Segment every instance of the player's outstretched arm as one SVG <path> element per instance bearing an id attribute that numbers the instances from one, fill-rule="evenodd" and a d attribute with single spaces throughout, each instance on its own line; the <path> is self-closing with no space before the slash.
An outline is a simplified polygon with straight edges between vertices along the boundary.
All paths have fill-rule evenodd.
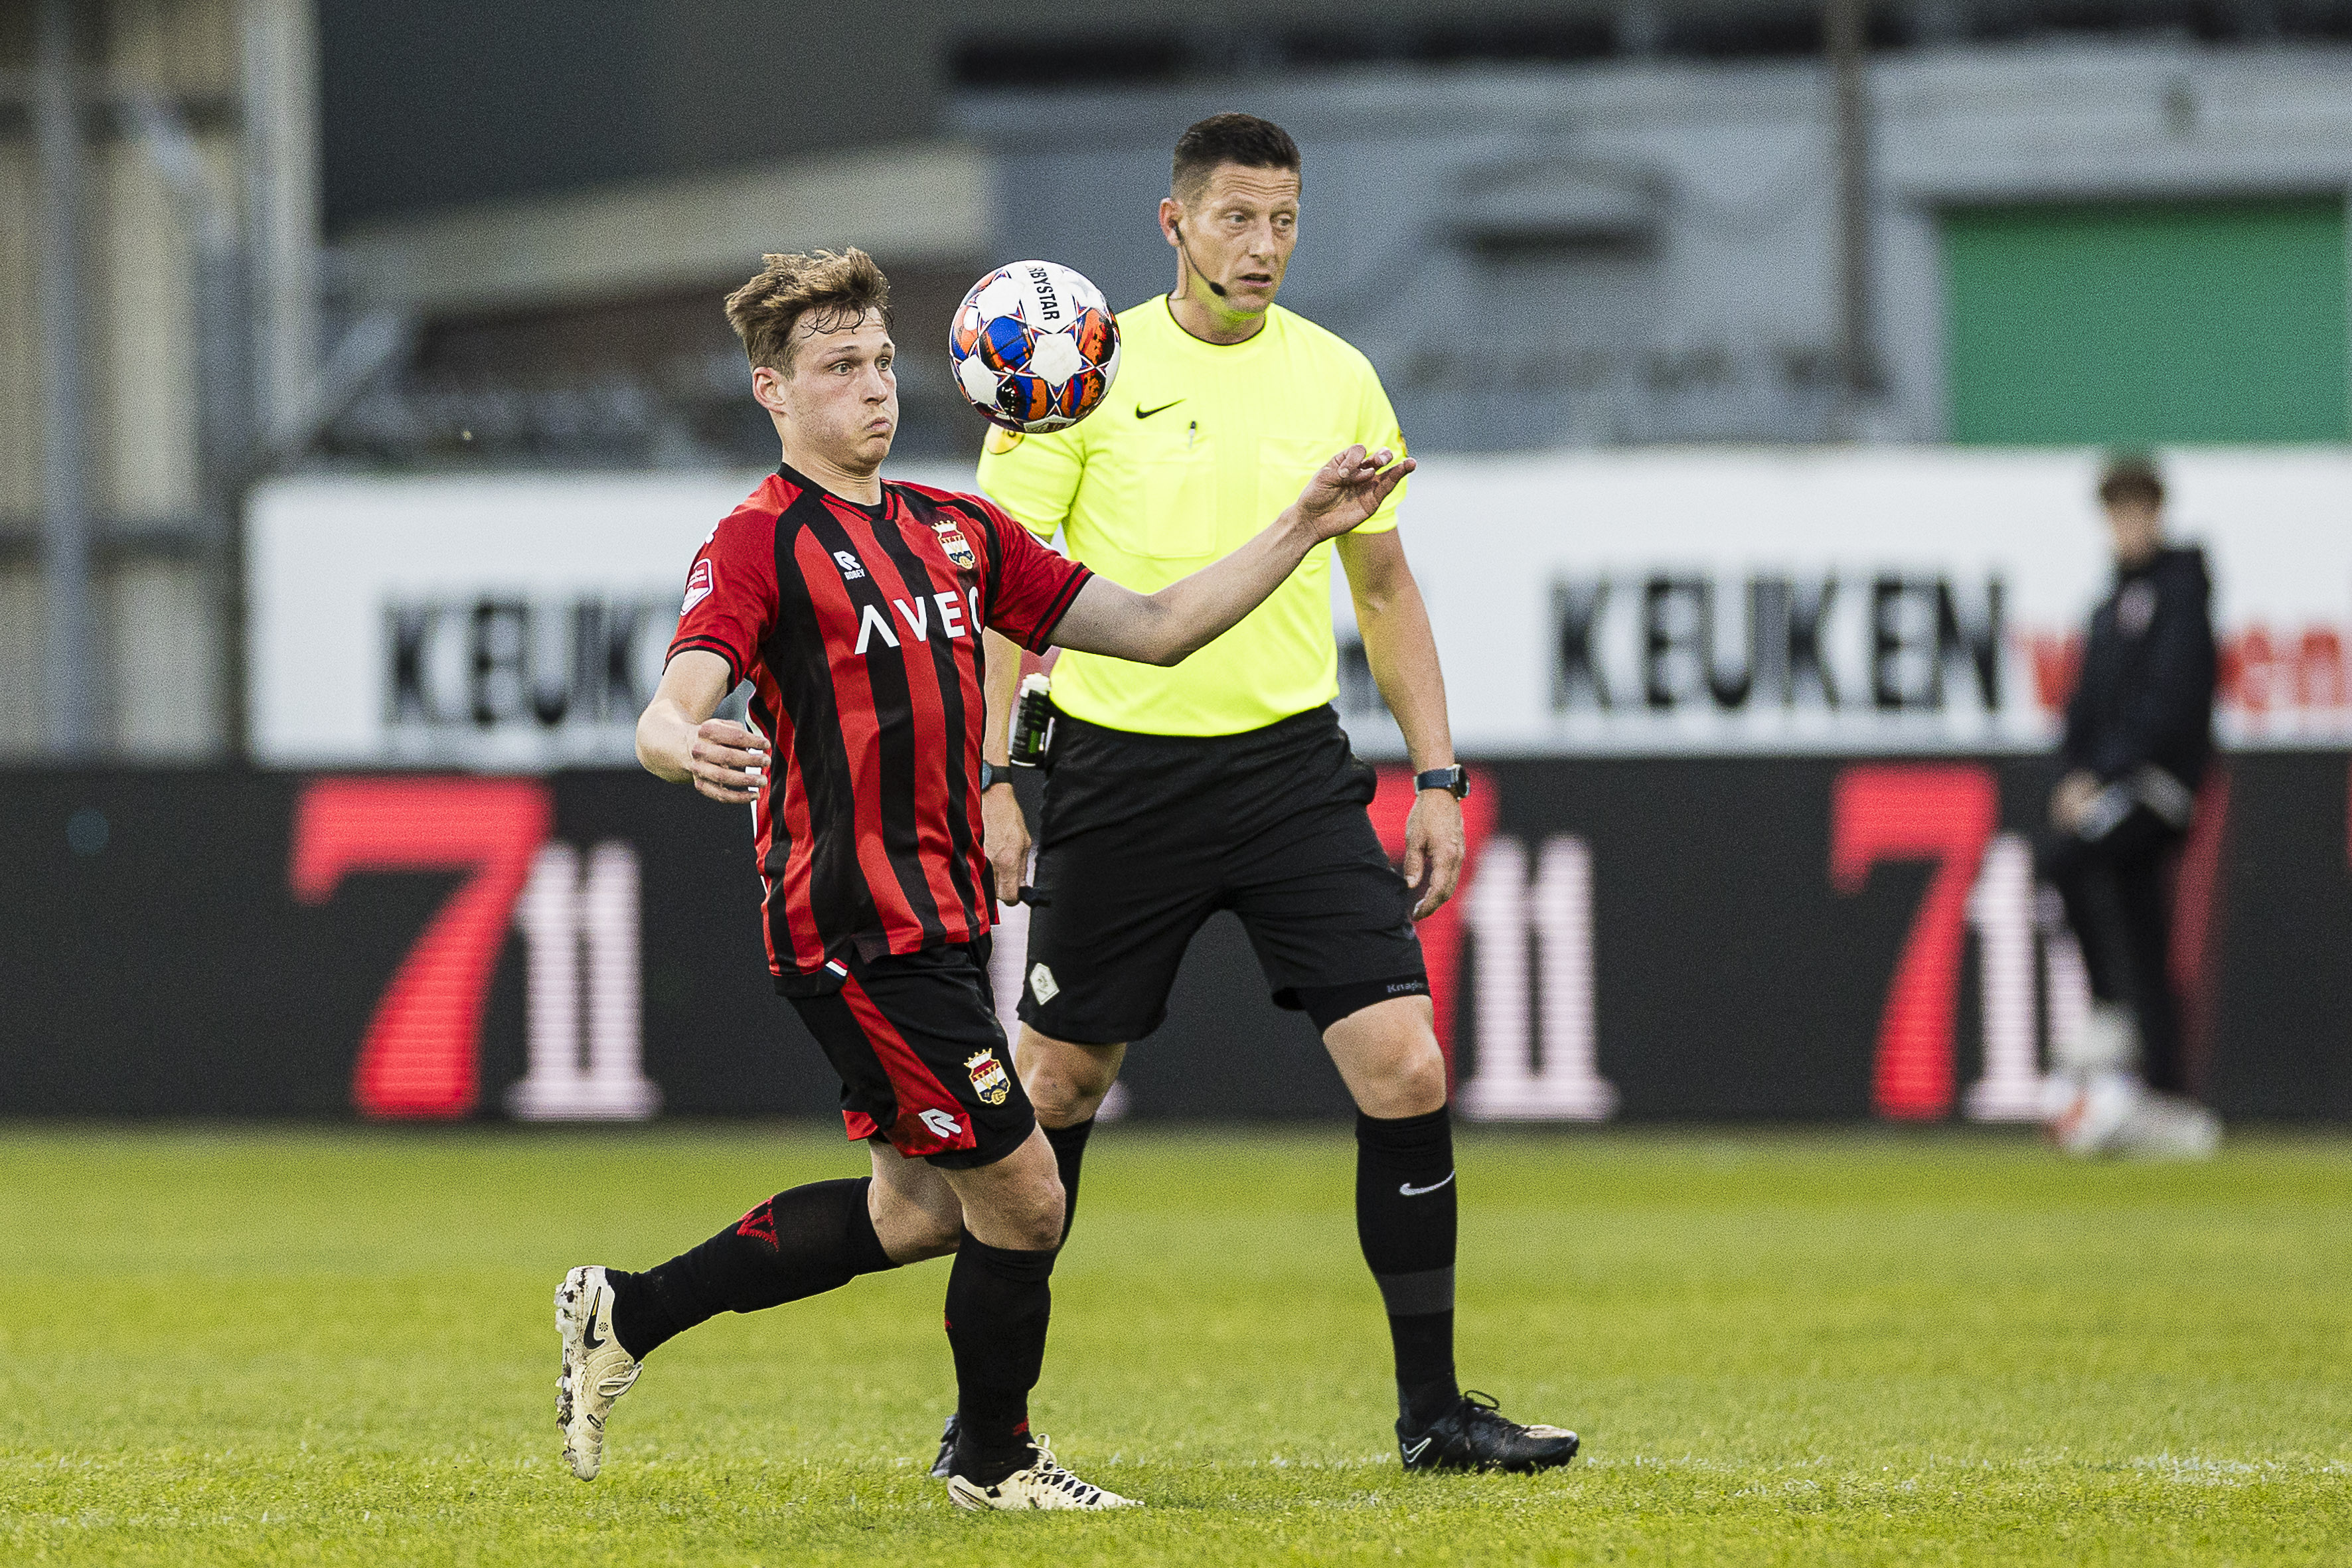
<path id="1" fill-rule="evenodd" d="M 691 782 L 698 793 L 718 801 L 740 805 L 755 799 L 765 779 L 769 757 L 768 742 L 742 725 L 710 717 L 734 685 L 727 660 L 707 650 L 687 649 L 670 659 L 655 694 L 635 727 L 635 754 L 646 770 L 668 782 Z"/>
<path id="2" fill-rule="evenodd" d="M 1316 544 L 1347 532 L 1369 520 L 1415 465 L 1384 449 L 1372 454 L 1358 444 L 1335 456 L 1310 480 L 1297 500 L 1251 542 L 1212 564 L 1150 595 L 1137 594 L 1098 575 L 1089 580 L 1055 629 L 1054 641 L 1061 647 L 1171 667 L 1229 630 L 1277 588 Z"/>

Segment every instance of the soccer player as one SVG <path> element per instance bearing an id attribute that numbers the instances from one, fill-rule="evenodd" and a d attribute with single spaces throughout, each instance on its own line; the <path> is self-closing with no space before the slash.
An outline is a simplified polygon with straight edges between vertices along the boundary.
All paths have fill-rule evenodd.
<path id="1" fill-rule="evenodd" d="M 596 1476 L 607 1414 L 658 1345 L 723 1310 L 752 1311 L 840 1287 L 855 1277 L 952 1251 L 945 1310 L 958 1384 L 960 1439 L 950 1464 L 950 1497 L 964 1509 L 1108 1509 L 1129 1501 L 1072 1476 L 1028 1430 L 1026 1399 L 1040 1373 L 1066 1202 L 1052 1152 L 1008 1063 L 986 976 L 992 905 L 981 814 L 985 627 L 1018 643 L 1175 664 L 1217 637 L 1280 585 L 1315 545 L 1372 517 L 1412 465 L 1350 443 L 1305 481 L 1296 500 L 1242 547 L 1145 597 L 1049 552 L 982 499 L 880 479 L 898 416 L 886 278 L 856 249 L 842 255 L 776 256 L 726 304 L 782 446 L 782 466 L 714 530 L 693 561 L 666 671 L 637 727 L 637 754 L 648 771 L 719 801 L 753 804 L 765 935 L 775 980 L 838 1071 L 847 1134 L 870 1145 L 872 1176 L 812 1184 L 774 1194 L 698 1246 L 640 1274 L 592 1266 L 572 1269 L 555 1298 L 563 1361 L 557 1413 L 574 1474 Z M 753 684 L 750 729 L 711 716 L 742 679 Z"/>
<path id="2" fill-rule="evenodd" d="M 2080 675 L 2067 709 L 2061 757 L 2067 771 L 2050 798 L 2050 829 L 2038 847 L 2038 870 L 2061 894 L 2081 949 L 2095 1003 L 2082 1037 L 2053 1053 L 2060 1103 L 2050 1130 L 2062 1149 L 2079 1155 L 2118 1152 L 2194 1158 L 2211 1153 L 2220 1128 L 2210 1111 L 2189 1099 L 2179 1024 L 2168 971 L 2171 929 L 2168 872 L 2189 827 L 2210 753 L 2217 655 L 2210 612 L 2210 581 L 2201 551 L 2164 541 L 2162 477 L 2145 459 L 2126 458 L 2109 465 L 2097 490 L 2107 519 L 2116 571 L 2114 588 L 2091 616 Z"/>
<path id="3" fill-rule="evenodd" d="M 1424 608 L 1395 530 L 1398 489 L 1371 520 L 1337 542 L 1373 675 L 1402 732 L 1417 778 L 1401 878 L 1366 816 L 1375 783 L 1337 721 L 1330 549 L 1318 548 L 1258 611 L 1181 669 L 1133 668 L 1070 645 L 1053 673 L 1059 721 L 1040 828 L 1017 1059 L 1074 1208 L 1091 1121 L 1131 1042 L 1160 1026 L 1175 971 L 1193 933 L 1220 908 L 1240 915 L 1278 1004 L 1313 1020 L 1358 1107 L 1357 1233 L 1387 1308 L 1399 1394 L 1398 1444 L 1407 1468 L 1542 1469 L 1574 1457 L 1575 1433 L 1513 1423 L 1457 1386 L 1453 1351 L 1457 1196 L 1443 1059 L 1414 922 L 1450 898 L 1462 868 L 1464 775 L 1452 749 L 1442 673 Z M 1047 436 L 992 435 L 979 470 L 982 489 L 1041 538 L 1062 530 L 1071 556 L 1137 585 L 1171 584 L 1257 531 L 1336 446 L 1404 448 L 1390 400 L 1360 352 L 1275 302 L 1299 234 L 1301 155 L 1282 128 L 1247 114 L 1218 114 L 1182 132 L 1158 219 L 1176 269 L 1175 289 L 1120 314 L 1122 362 L 1112 401 L 1084 424 Z M 1001 894 L 1020 884 L 1030 838 L 1010 786 L 998 785 L 982 803 Z M 992 658 L 991 746 L 1000 744 L 1014 678 L 1012 658 Z"/>

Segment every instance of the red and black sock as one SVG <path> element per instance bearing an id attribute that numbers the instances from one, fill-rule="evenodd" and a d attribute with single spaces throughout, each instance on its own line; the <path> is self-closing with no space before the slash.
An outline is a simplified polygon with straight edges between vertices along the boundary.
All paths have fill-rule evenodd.
<path id="1" fill-rule="evenodd" d="M 670 1338 L 723 1311 L 751 1312 L 835 1289 L 859 1275 L 892 1268 L 871 1220 L 867 1201 L 872 1177 L 814 1183 L 779 1193 L 709 1239 L 653 1269 L 635 1274 L 607 1271 L 614 1290 L 614 1330 L 623 1347 L 639 1360 Z"/>
<path id="2" fill-rule="evenodd" d="M 962 1237 L 948 1285 L 945 1317 L 957 1373 L 959 1399 L 955 1474 L 980 1486 L 993 1485 L 1031 1464 L 1026 1399 L 1040 1376 L 1051 1305 L 1050 1280 L 1057 1250 L 1010 1250 L 982 1244 L 967 1231 Z"/>
<path id="3" fill-rule="evenodd" d="M 1358 1118 L 1357 1222 L 1360 1247 L 1383 1296 L 1391 1332 L 1402 1414 L 1423 1425 L 1446 1412 L 1459 1397 L 1453 1354 L 1454 1277 L 1458 1209 L 1448 1109 L 1443 1107 L 1424 1115 L 1397 1119 Z"/>

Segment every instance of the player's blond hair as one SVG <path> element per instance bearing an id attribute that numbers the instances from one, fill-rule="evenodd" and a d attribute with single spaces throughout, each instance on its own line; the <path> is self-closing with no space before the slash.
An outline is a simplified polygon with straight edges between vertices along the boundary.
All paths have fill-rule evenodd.
<path id="1" fill-rule="evenodd" d="M 879 311 L 887 330 L 890 322 L 888 279 L 868 254 L 853 247 L 840 253 L 822 250 L 810 254 L 766 254 L 761 271 L 726 298 L 725 308 L 729 321 L 741 342 L 751 364 L 791 375 L 795 327 L 812 315 L 814 330 L 829 331 L 854 328 L 870 311 Z"/>

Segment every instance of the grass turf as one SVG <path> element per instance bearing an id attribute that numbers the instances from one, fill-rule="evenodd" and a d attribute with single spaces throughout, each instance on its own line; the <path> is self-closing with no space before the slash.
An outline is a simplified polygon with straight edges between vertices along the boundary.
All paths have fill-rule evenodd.
<path id="1" fill-rule="evenodd" d="M 572 1262 L 656 1262 L 782 1185 L 858 1169 L 858 1152 L 812 1129 L 772 1127 L 579 1132 L 0 1131 L 0 1560 L 11 1563 L 1208 1563 L 1213 1562 L 2344 1563 L 2352 1547 L 2352 1141 L 2247 1137 L 2204 1167 L 2078 1166 L 1997 1134 L 1484 1134 L 1463 1138 L 1462 1372 L 1520 1416 L 1578 1426 L 1587 1458 L 1544 1478 L 1403 1476 L 1395 1465 L 1383 1328 L 1351 1235 L 1351 1153 L 1344 1133 L 1106 1131 L 1093 1145 L 1035 1418 L 1075 1468 L 1153 1506 L 1107 1519 L 961 1516 L 923 1472 L 950 1389 L 936 1261 L 765 1314 L 719 1320 L 662 1351 L 615 1414 L 604 1477 L 583 1487 L 557 1458 L 551 1290 Z"/>

